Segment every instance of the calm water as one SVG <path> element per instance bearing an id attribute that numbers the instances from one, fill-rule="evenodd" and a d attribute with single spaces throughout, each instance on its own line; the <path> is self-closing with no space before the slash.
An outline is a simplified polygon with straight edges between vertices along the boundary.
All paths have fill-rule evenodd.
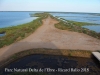
<path id="1" fill-rule="evenodd" d="M 0 34 L 0 37 L 5 36 L 5 32 L 4 34 Z"/>
<path id="2" fill-rule="evenodd" d="M 87 29 L 93 30 L 99 33 L 100 33 L 100 26 L 82 26 L 85 28 L 89 28 Z"/>
<path id="3" fill-rule="evenodd" d="M 72 75 L 90 75 L 94 74 L 95 75 L 99 75 L 100 73 L 100 69 L 99 69 L 100 67 L 97 62 L 97 65 L 95 62 L 98 60 L 94 61 L 93 59 L 87 58 L 72 57 L 62 56 L 46 55 L 29 55 L 31 56 L 27 56 L 20 59 L 16 61 L 15 61 L 12 63 L 6 66 L 6 68 L 13 69 L 13 68 L 22 69 L 27 69 L 25 68 L 29 69 L 30 68 L 35 69 L 33 68 L 38 69 L 43 68 L 41 69 L 49 68 L 57 70 L 53 73 L 52 71 L 53 74 L 49 74 L 51 75 L 56 75 L 55 73 L 56 71 L 56 73 L 59 72 L 57 75 L 60 74 L 61 75 L 67 75 L 65 74 Z M 69 72 L 62 72 L 58 71 L 58 68 L 67 69 L 76 69 L 74 68 L 81 70 L 79 71 L 75 71 L 69 70 Z M 8 74 L 7 72 L 5 73 L 4 69 L 0 70 L 4 73 L 2 74 Z M 86 68 L 89 70 L 82 70 L 82 68 Z M 43 72 L 48 72 L 44 70 Z"/>
<path id="4" fill-rule="evenodd" d="M 95 14 L 83 13 L 51 13 L 52 15 L 57 16 L 60 18 L 63 18 L 67 20 L 71 20 L 80 22 L 84 22 L 93 23 L 100 24 L 100 16 L 94 15 Z M 91 26 L 93 25 L 89 26 L 84 26 L 84 27 L 89 29 L 92 30 L 97 31 L 95 32 L 100 32 L 100 25 L 96 26 Z"/>
<path id="5" fill-rule="evenodd" d="M 6 27 L 13 26 L 26 23 L 31 21 L 35 19 L 37 18 L 35 17 L 30 17 L 29 13 L 30 15 L 31 13 L 35 14 L 37 12 L 0 12 L 0 28 Z"/>
<path id="6" fill-rule="evenodd" d="M 40 13 L 38 12 L 0 12 L 0 28 L 6 27 L 13 26 L 25 23 L 29 22 L 35 19 L 37 18 L 35 17 L 30 17 L 29 13 L 30 14 L 33 13 L 31 14 Z M 95 23 L 100 24 L 100 16 L 94 15 L 96 14 L 82 13 L 50 13 L 54 16 L 57 16 L 61 18 L 63 18 L 67 20 L 71 20 L 80 22 L 84 22 Z M 93 30 L 99 33 L 100 31 L 100 25 L 96 26 L 82 26 L 91 30 Z"/>

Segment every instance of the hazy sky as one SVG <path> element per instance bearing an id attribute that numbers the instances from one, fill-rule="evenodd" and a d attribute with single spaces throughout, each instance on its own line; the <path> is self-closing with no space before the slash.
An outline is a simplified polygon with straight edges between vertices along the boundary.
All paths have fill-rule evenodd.
<path id="1" fill-rule="evenodd" d="M 0 11 L 56 11 L 71 12 L 95 12 L 100 13 L 100 0 L 0 0 Z"/>

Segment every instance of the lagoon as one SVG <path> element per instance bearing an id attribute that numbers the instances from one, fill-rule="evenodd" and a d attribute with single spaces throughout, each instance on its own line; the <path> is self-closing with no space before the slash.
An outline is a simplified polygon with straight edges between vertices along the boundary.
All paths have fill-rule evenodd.
<path id="1" fill-rule="evenodd" d="M 91 16 L 91 13 L 69 13 L 65 12 L 67 13 L 50 13 L 54 16 L 57 16 L 61 18 L 63 18 L 67 20 L 71 20 L 81 22 L 86 22 L 93 23 L 100 24 L 100 16 L 94 15 L 92 14 Z"/>
<path id="2" fill-rule="evenodd" d="M 30 22 L 38 17 L 30 17 L 30 14 L 40 13 L 42 12 L 33 12 L 29 11 L 31 12 L 0 12 L 0 28 L 14 26 L 26 23 Z M 54 13 L 50 12 L 50 14 L 53 14 L 51 15 L 56 16 L 60 18 L 64 18 L 66 20 L 70 20 L 80 22 L 84 22 L 93 23 L 100 24 L 100 16 L 94 14 L 97 14 L 95 13 L 76 13 L 72 12 L 74 13 L 70 12 L 66 12 L 64 13 L 60 12 L 56 12 Z M 95 26 L 92 25 L 88 26 L 87 24 L 86 26 L 82 26 L 84 27 L 94 31 L 98 33 L 100 33 L 100 25 L 96 26 L 98 25 L 93 25 Z"/>
<path id="3" fill-rule="evenodd" d="M 100 16 L 94 14 L 100 14 L 98 13 L 74 13 L 68 12 L 70 13 L 67 12 L 65 13 L 50 13 L 54 16 L 56 16 L 60 18 L 64 18 L 66 20 L 70 20 L 80 22 L 84 22 L 93 23 L 100 24 Z M 100 33 L 100 25 L 96 26 L 98 25 L 93 25 L 95 26 L 92 25 L 88 26 L 87 24 L 86 26 L 82 26 L 88 29 L 92 30 L 98 33 Z"/>
<path id="4" fill-rule="evenodd" d="M 30 22 L 37 18 L 38 17 L 30 17 L 30 15 L 31 13 L 34 14 L 37 12 L 0 12 L 0 28 L 7 27 L 14 26 L 26 23 Z"/>

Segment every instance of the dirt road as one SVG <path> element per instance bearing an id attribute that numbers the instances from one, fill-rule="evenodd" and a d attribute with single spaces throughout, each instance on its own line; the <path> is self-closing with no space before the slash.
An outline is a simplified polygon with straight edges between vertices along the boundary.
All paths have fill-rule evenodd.
<path id="1" fill-rule="evenodd" d="M 44 48 L 59 49 L 69 49 L 78 50 L 76 49 L 83 50 L 100 50 L 100 40 L 94 38 L 85 34 L 76 32 L 73 32 L 65 30 L 61 30 L 54 27 L 54 24 L 58 22 L 57 21 L 49 17 L 43 20 L 43 25 L 40 27 L 32 34 L 26 38 L 18 42 L 12 44 L 8 46 L 4 47 L 0 49 L 0 60 L 1 60 L 8 57 L 9 56 L 15 53 L 26 50 L 36 48 Z"/>

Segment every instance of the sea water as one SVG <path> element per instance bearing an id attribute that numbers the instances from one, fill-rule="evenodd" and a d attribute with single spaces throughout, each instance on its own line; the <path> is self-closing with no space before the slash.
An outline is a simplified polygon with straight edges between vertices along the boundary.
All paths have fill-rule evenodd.
<path id="1" fill-rule="evenodd" d="M 35 14 L 37 12 L 0 12 L 0 28 L 12 26 L 14 26 L 26 23 L 30 22 L 36 19 L 38 17 L 30 17 L 30 14 Z"/>

